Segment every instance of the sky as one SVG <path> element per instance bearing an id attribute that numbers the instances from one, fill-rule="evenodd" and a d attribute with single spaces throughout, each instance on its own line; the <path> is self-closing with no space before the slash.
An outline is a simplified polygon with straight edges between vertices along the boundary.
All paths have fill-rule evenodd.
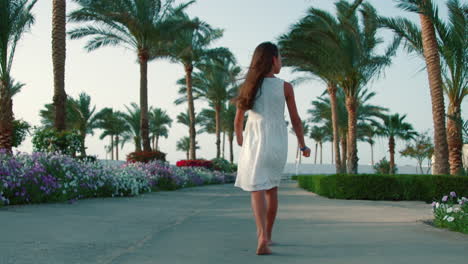
<path id="1" fill-rule="evenodd" d="M 214 27 L 224 29 L 224 37 L 212 45 L 227 47 L 233 52 L 242 68 L 248 67 L 253 51 L 258 44 L 264 41 L 275 41 L 306 13 L 311 6 L 334 12 L 334 1 L 330 0 L 199 0 L 187 9 L 190 16 L 197 16 Z M 105 47 L 89 53 L 83 49 L 87 40 L 67 40 L 67 50 L 65 88 L 68 95 L 75 97 L 82 92 L 89 94 L 98 110 L 108 106 L 125 112 L 125 106 L 133 102 L 139 102 L 139 68 L 134 51 L 118 47 Z M 20 42 L 14 60 L 12 75 L 14 79 L 27 85 L 13 99 L 15 118 L 25 120 L 35 126 L 40 126 L 39 111 L 48 103 L 52 103 L 53 90 L 53 74 L 51 54 L 51 28 L 52 0 L 39 0 L 33 10 L 37 21 Z M 399 51 L 392 64 L 379 79 L 372 81 L 367 87 L 378 94 L 370 103 L 389 108 L 391 113 L 407 114 L 407 119 L 418 132 L 430 131 L 431 136 L 433 124 L 429 90 L 426 71 L 422 70 L 425 64 L 420 57 Z M 149 105 L 166 110 L 174 121 L 178 114 L 186 109 L 185 105 L 176 106 L 173 101 L 178 98 L 176 81 L 185 75 L 182 65 L 161 60 L 150 62 L 148 72 Z M 296 100 L 300 116 L 304 120 L 308 119 L 307 111 L 310 107 L 312 101 L 323 93 L 325 85 L 316 79 L 295 86 Z M 167 153 L 167 159 L 172 163 L 185 158 L 185 153 L 176 151 L 176 143 L 181 137 L 189 135 L 186 126 L 174 122 L 167 139 L 160 139 L 160 150 Z M 392 0 L 367 0 L 377 8 L 379 14 L 387 16 L 404 16 L 418 23 L 417 15 L 398 10 Z M 104 149 L 109 143 L 109 139 L 99 140 L 100 131 L 96 130 L 94 136 L 87 136 L 87 153 L 102 159 L 109 158 Z M 203 134 L 196 139 L 201 147 L 196 157 L 210 159 L 216 157 L 215 135 Z M 359 164 L 370 164 L 371 157 L 369 144 L 359 142 L 358 147 Z M 376 161 L 388 156 L 387 139 L 378 137 L 374 157 Z M 289 137 L 288 162 L 294 162 L 295 157 L 296 139 L 292 133 Z M 331 163 L 331 143 L 325 143 L 323 149 L 323 163 Z M 286 67 L 277 77 L 290 81 L 298 77 Z M 32 152 L 31 138 L 29 138 L 17 149 L 21 151 Z M 398 165 L 416 164 L 414 162 L 397 154 L 396 161 Z M 120 153 L 127 154 L 134 150 L 133 143 L 128 143 Z M 393 34 L 388 31 L 381 31 L 380 36 L 389 42 Z M 196 101 L 195 106 L 198 113 L 207 103 Z M 442 16 L 447 13 L 442 0 L 436 0 L 440 6 Z M 462 115 L 466 118 L 468 105 L 466 99 L 462 106 L 463 111 Z M 77 5 L 68 0 L 68 11 L 76 9 Z M 315 145 L 312 139 L 306 137 L 306 142 L 313 150 Z M 397 141 L 397 150 L 401 150 L 406 142 Z M 76 28 L 78 24 L 67 24 L 67 31 Z M 234 156 L 237 161 L 239 147 L 235 144 Z M 313 158 L 303 159 L 302 163 L 314 163 Z M 229 146 L 226 141 L 226 158 L 229 158 Z M 120 159 L 126 158 L 121 154 Z"/>

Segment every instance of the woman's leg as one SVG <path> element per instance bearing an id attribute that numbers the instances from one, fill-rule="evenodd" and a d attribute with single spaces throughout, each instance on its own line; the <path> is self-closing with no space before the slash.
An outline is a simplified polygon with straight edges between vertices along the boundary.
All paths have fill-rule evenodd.
<path id="1" fill-rule="evenodd" d="M 268 235 L 266 227 L 266 218 L 267 210 L 265 196 L 265 191 L 255 191 L 251 192 L 251 203 L 257 227 L 257 233 L 258 241 L 257 254 L 261 255 L 262 254 L 270 254 L 271 252 L 268 246 Z"/>
<path id="2" fill-rule="evenodd" d="M 267 212 L 266 223 L 267 235 L 269 243 L 272 243 L 272 239 L 271 241 L 273 227 L 277 213 L 278 205 L 278 194 L 277 196 L 278 187 L 276 187 L 266 191 Z"/>

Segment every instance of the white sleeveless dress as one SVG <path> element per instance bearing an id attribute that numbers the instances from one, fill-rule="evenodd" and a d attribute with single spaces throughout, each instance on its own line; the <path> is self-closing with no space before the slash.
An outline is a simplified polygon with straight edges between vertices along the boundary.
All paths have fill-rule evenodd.
<path id="1" fill-rule="evenodd" d="M 287 126 L 284 117 L 285 100 L 284 91 L 284 81 L 278 78 L 265 78 L 259 91 L 258 90 L 257 98 L 252 109 L 248 111 L 248 117 L 244 133 L 243 144 L 239 154 L 237 175 L 235 183 L 235 186 L 241 188 L 245 191 L 250 191 L 267 190 L 279 186 L 281 178 L 287 158 Z"/>

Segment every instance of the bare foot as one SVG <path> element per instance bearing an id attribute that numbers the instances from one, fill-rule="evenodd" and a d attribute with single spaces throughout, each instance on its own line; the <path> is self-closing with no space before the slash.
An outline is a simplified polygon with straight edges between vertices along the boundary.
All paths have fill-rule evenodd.
<path id="1" fill-rule="evenodd" d="M 260 242 L 259 241 L 258 247 L 256 253 L 258 255 L 268 255 L 272 253 L 272 252 L 268 246 L 268 241 L 264 240 Z"/>

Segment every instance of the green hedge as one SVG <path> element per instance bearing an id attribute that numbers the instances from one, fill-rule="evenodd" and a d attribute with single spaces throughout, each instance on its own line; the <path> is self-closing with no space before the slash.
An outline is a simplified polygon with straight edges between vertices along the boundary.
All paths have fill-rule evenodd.
<path id="1" fill-rule="evenodd" d="M 371 200 L 416 200 L 430 202 L 436 200 L 450 192 L 454 191 L 460 196 L 468 197 L 468 177 L 464 176 L 428 175 L 384 175 L 361 174 L 357 175 L 309 175 L 297 176 L 299 186 L 307 190 L 329 198 Z"/>

